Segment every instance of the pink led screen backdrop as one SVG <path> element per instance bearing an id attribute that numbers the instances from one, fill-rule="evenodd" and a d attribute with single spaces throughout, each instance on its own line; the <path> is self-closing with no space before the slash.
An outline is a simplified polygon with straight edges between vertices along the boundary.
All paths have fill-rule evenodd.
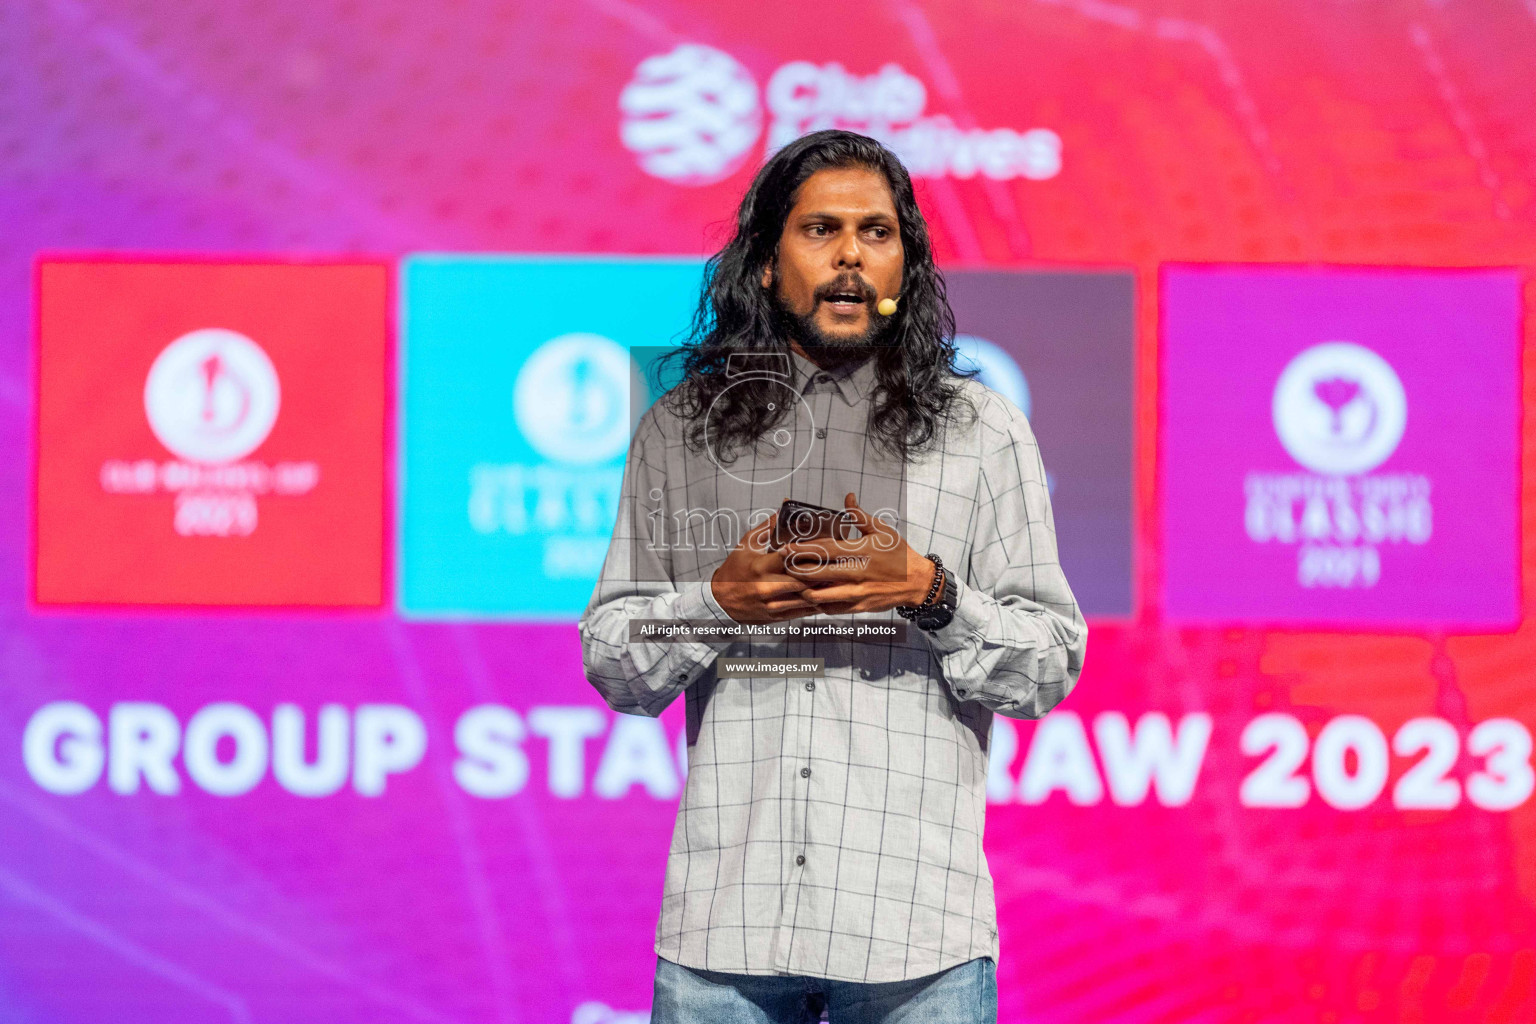
<path id="1" fill-rule="evenodd" d="M 574 616 L 402 618 L 399 591 L 405 320 L 442 321 L 400 289 L 407 257 L 697 261 L 722 243 L 739 196 L 766 154 L 804 131 L 835 124 L 885 137 L 914 171 L 941 264 L 991 282 L 967 302 L 972 334 L 1016 354 L 1056 442 L 1046 466 L 1103 436 L 1089 483 L 1116 503 L 1107 524 L 1077 531 L 1107 581 L 1079 689 L 1042 723 L 997 722 L 986 841 L 1000 908 L 1004 1022 L 1525 1021 L 1536 1018 L 1536 623 L 1531 622 L 1533 266 L 1536 262 L 1536 14 L 1529 3 L 1155 0 L 738 4 L 667 0 L 405 3 L 400 0 L 14 0 L 0 5 L 0 769 L 0 1020 L 22 1024 L 639 1024 L 649 1014 L 652 934 L 683 761 L 677 708 L 657 720 L 613 716 L 582 678 Z M 490 447 L 433 507 L 481 516 L 454 524 L 490 544 L 532 518 L 566 560 L 539 572 L 584 573 L 601 501 L 570 531 L 573 494 L 601 494 L 606 468 L 558 465 Z M 1097 275 L 1105 286 L 1102 381 L 1130 405 L 1074 433 L 1071 410 L 1098 408 L 1071 371 L 1070 342 L 1012 275 Z M 177 267 L 164 303 L 56 288 L 56 266 Z M 615 300 L 596 288 L 526 344 L 603 332 L 585 312 Z M 365 267 L 345 290 L 315 291 L 300 271 Z M 1383 536 L 1368 564 L 1363 488 L 1376 488 Z M 464 323 L 524 323 L 507 304 L 462 315 Z M 1089 486 L 1063 465 L 1061 516 Z M 273 561 L 225 557 L 244 540 L 273 545 Z M 127 508 L 145 537 L 95 529 Z M 507 434 L 521 364 L 505 355 Z M 254 285 L 275 266 L 293 279 L 273 293 Z M 316 573 L 293 561 L 292 537 L 314 553 Z"/>

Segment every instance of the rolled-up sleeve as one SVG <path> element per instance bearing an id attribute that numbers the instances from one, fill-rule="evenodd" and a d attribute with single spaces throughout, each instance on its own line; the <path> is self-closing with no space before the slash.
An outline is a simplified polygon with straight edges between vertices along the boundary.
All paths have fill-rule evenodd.
<path id="1" fill-rule="evenodd" d="M 956 569 L 957 603 L 952 622 L 927 635 L 952 692 L 961 700 L 973 700 L 1008 718 L 1040 719 L 1070 693 L 1082 672 L 1088 629 L 1058 561 L 1054 522 L 1040 450 L 1027 420 L 1019 410 L 1002 400 L 994 400 L 992 408 L 1006 410 L 1006 430 L 986 432 L 978 478 L 970 558 L 963 571 Z"/>
<path id="2" fill-rule="evenodd" d="M 625 465 L 614 532 L 594 594 L 579 622 L 585 676 L 614 711 L 656 717 L 733 641 L 664 641 L 630 639 L 631 619 L 683 619 L 733 623 L 714 596 L 709 581 L 674 583 L 670 550 L 646 543 L 637 525 L 638 515 L 658 514 L 667 523 L 666 442 L 653 408 L 646 413 L 637 427 Z"/>

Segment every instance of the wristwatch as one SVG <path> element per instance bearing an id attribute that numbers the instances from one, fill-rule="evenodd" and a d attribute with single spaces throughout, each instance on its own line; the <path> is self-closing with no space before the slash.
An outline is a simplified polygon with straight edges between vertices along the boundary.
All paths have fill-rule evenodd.
<path id="1" fill-rule="evenodd" d="M 901 605 L 896 608 L 899 615 L 914 622 L 919 628 L 931 632 L 947 626 L 952 619 L 957 602 L 956 586 L 953 574 L 945 568 L 938 554 L 930 553 L 926 556 L 934 563 L 936 568 L 934 584 L 921 605 Z M 935 601 L 935 595 L 940 589 L 942 579 L 942 596 Z"/>

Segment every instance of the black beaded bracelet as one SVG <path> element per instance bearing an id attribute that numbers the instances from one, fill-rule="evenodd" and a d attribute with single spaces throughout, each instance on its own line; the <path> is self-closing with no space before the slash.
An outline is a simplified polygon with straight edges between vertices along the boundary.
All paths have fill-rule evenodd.
<path id="1" fill-rule="evenodd" d="M 921 608 L 931 607 L 937 596 L 943 580 L 944 567 L 941 558 L 935 553 L 929 553 L 926 557 L 933 561 L 935 568 L 934 579 L 923 601 L 918 605 L 903 605 L 897 607 L 898 614 L 905 618 L 913 618 Z"/>
<path id="2" fill-rule="evenodd" d="M 927 607 L 931 606 L 938 594 L 943 578 L 943 562 L 936 553 L 930 553 L 926 556 L 934 562 L 935 568 L 934 580 L 924 600 L 919 607 Z"/>

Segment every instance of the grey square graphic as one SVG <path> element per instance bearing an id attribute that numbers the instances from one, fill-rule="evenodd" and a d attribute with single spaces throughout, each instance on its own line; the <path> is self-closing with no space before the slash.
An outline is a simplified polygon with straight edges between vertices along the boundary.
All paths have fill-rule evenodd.
<path id="1" fill-rule="evenodd" d="M 945 274 L 963 351 L 980 352 L 981 381 L 1001 391 L 1024 410 L 1038 438 L 1047 473 L 1060 563 L 1086 616 L 1129 617 L 1133 609 L 1133 424 L 1135 281 L 1130 271 L 953 271 Z M 996 365 L 996 353 L 968 341 L 966 336 L 988 342 L 1005 352 L 1022 372 L 1023 387 L 1006 364 Z"/>

